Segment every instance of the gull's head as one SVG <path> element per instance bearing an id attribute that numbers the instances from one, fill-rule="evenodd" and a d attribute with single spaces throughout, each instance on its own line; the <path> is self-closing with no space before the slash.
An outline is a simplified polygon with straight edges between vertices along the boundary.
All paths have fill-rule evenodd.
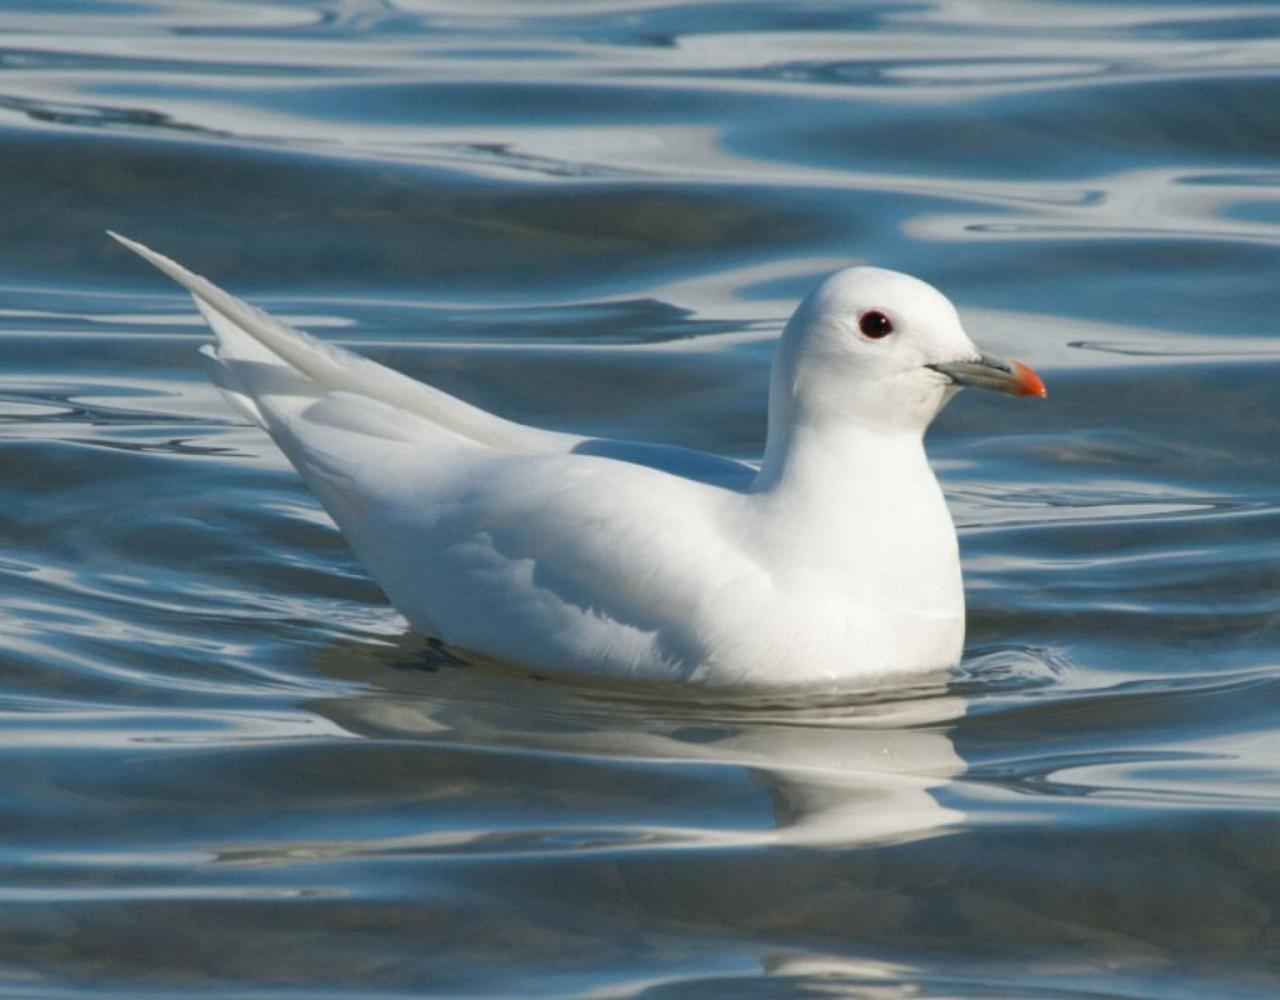
<path id="1" fill-rule="evenodd" d="M 970 385 L 1020 395 L 1046 396 L 1043 382 L 1027 367 L 987 356 L 969 339 L 951 302 L 932 286 L 907 274 L 871 267 L 854 267 L 832 274 L 805 298 L 785 328 L 774 373 L 773 399 L 788 408 L 792 420 L 851 423 L 885 432 L 920 433 L 961 386 Z"/>

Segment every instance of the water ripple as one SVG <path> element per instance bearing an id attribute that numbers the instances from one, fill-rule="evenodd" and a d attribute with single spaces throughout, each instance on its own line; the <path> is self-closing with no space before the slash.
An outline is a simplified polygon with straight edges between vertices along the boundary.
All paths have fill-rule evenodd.
<path id="1" fill-rule="evenodd" d="M 1279 18 L 1255 4 L 799 3 L 730 0 L 157 2 L 15 1 L 3 11 L 0 371 L 0 750 L 7 766 L 0 987 L 38 996 L 676 996 L 792 994 L 1175 997 L 1276 995 L 1277 572 L 1275 256 L 1280 220 L 1275 154 Z M 520 421 L 760 456 L 770 351 L 795 300 L 823 273 L 860 260 L 920 273 L 953 295 L 976 342 L 1044 370 L 1052 396 L 1038 408 L 966 392 L 936 422 L 928 446 L 959 523 L 971 614 L 965 663 L 933 677 L 791 698 L 697 698 L 682 690 L 618 691 L 460 665 L 407 631 L 277 453 L 226 410 L 194 365 L 203 329 L 187 303 L 95 234 L 108 227 L 140 236 L 271 311 Z"/>

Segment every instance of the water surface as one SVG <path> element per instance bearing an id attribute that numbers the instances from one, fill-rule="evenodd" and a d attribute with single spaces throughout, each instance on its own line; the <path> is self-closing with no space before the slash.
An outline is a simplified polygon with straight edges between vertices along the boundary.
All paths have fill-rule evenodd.
<path id="1" fill-rule="evenodd" d="M 20 997 L 686 996 L 1267 997 L 1280 993 L 1280 666 L 1274 653 L 1280 620 L 1280 350 L 1275 334 L 1280 236 L 1280 16 L 1270 4 L 551 2 L 10 0 L 0 23 L 0 714 L 5 789 L 0 857 L 0 991 Z M 965 393 L 937 421 L 929 446 L 960 525 L 972 620 L 965 662 L 953 672 L 826 703 L 649 698 L 455 666 L 407 631 L 277 452 L 224 407 L 195 364 L 204 329 L 185 298 L 101 235 L 107 226 L 148 242 L 283 317 L 514 418 L 581 432 L 646 438 L 759 457 L 771 343 L 798 296 L 832 268 L 863 261 L 919 273 L 954 297 L 975 340 L 1041 369 L 1053 395 L 1041 406 Z"/>

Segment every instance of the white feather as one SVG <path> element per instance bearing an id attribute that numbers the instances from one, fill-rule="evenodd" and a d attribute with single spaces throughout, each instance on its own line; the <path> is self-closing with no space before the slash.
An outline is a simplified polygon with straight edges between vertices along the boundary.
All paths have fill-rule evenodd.
<path id="1" fill-rule="evenodd" d="M 963 600 L 954 528 L 923 452 L 922 431 L 952 391 L 929 363 L 977 356 L 949 303 L 930 287 L 905 276 L 864 268 L 840 272 L 805 301 L 785 332 L 775 370 L 766 461 L 761 469 L 695 451 L 553 433 L 508 421 L 279 322 L 144 246 L 114 237 L 190 291 L 218 340 L 209 356 L 215 380 L 236 408 L 268 431 L 335 519 L 374 578 L 411 623 L 463 653 L 549 671 L 635 679 L 693 680 L 735 686 L 808 686 L 945 666 L 958 660 L 963 636 Z M 859 309 L 890 309 L 900 329 L 896 343 L 872 344 L 856 332 Z"/>

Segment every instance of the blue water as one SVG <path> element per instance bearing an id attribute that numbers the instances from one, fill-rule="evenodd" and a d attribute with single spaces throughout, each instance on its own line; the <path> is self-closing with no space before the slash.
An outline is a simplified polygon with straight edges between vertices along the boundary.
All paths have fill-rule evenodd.
<path id="1" fill-rule="evenodd" d="M 1274 4 L 920 3 L 351 0 L 9 0 L 0 7 L 0 760 L 0 993 L 25 997 L 1077 997 L 1268 997 L 1280 994 L 1280 338 L 1280 11 Z M 205 333 L 188 300 L 101 235 L 108 226 L 145 241 L 285 318 L 509 416 L 549 426 L 760 456 L 770 344 L 798 296 L 828 271 L 860 260 L 919 273 L 955 299 L 976 341 L 1036 366 L 1052 391 L 1044 404 L 964 393 L 934 425 L 929 446 L 960 526 L 972 621 L 964 665 L 891 691 L 833 704 L 653 700 L 452 665 L 406 629 L 276 451 L 225 408 L 195 363 Z"/>

